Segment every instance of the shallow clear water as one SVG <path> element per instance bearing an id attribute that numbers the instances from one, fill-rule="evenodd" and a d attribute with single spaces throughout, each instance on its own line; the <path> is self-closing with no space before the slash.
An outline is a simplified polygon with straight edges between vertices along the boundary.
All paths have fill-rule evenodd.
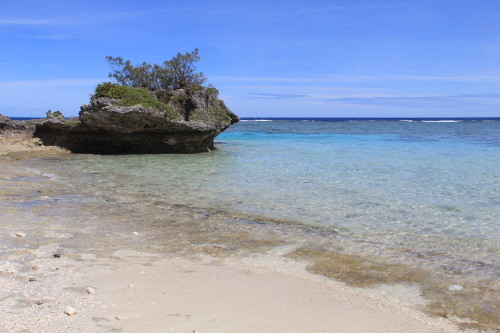
<path id="1" fill-rule="evenodd" d="M 50 173 L 58 180 L 79 187 L 91 188 L 95 193 L 111 195 L 123 202 L 158 201 L 195 207 L 222 209 L 232 213 L 278 219 L 294 223 L 324 227 L 326 238 L 335 232 L 340 249 L 347 254 L 376 256 L 380 259 L 414 265 L 418 258 L 418 265 L 447 274 L 452 271 L 457 284 L 482 283 L 498 288 L 498 261 L 500 226 L 500 121 L 461 121 L 457 122 L 409 121 L 347 121 L 341 122 L 280 120 L 276 121 L 243 121 L 231 127 L 216 139 L 217 151 L 205 154 L 189 155 L 144 155 L 110 156 L 73 155 L 58 159 L 48 158 L 30 162 L 29 167 L 44 173 Z"/>
<path id="2" fill-rule="evenodd" d="M 385 246 L 399 245 L 438 249 L 486 258 L 491 250 L 496 250 L 500 233 L 500 122 L 416 123 L 394 122 L 314 122 L 274 121 L 270 122 L 242 122 L 232 127 L 217 138 L 218 151 L 210 154 L 192 155 L 73 156 L 60 163 L 51 163 L 51 170 L 60 177 L 76 183 L 89 184 L 99 189 L 116 191 L 121 197 L 143 195 L 160 198 L 168 202 L 200 207 L 221 208 L 253 215 L 287 219 L 303 223 L 327 226 L 363 239 L 372 238 Z"/>

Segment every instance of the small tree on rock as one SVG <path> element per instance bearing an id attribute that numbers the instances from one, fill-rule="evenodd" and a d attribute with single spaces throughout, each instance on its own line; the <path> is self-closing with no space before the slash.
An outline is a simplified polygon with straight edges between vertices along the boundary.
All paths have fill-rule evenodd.
<path id="1" fill-rule="evenodd" d="M 151 65 L 145 62 L 139 65 L 133 66 L 129 60 L 125 61 L 120 57 L 115 57 L 107 56 L 106 59 L 110 65 L 111 71 L 108 76 L 115 80 L 117 84 L 135 87 L 144 87 L 152 90 L 190 88 L 197 85 L 202 85 L 206 80 L 203 73 L 196 73 L 195 63 L 200 60 L 199 51 L 197 48 L 192 52 L 183 54 L 179 53 L 172 59 L 164 62 L 163 65 Z"/>
<path id="2" fill-rule="evenodd" d="M 200 60 L 199 54 L 199 50 L 196 48 L 193 52 L 184 54 L 178 53 L 176 57 L 169 61 L 165 61 L 163 64 L 167 74 L 171 80 L 170 83 L 173 89 L 194 87 L 196 85 L 202 85 L 206 80 L 203 73 L 197 73 L 194 63 Z"/>

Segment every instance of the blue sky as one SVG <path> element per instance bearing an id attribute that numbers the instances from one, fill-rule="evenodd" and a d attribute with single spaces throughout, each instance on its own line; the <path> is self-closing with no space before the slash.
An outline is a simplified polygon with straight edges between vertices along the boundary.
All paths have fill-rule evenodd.
<path id="1" fill-rule="evenodd" d="M 135 63 L 159 63 L 199 47 L 201 60 L 196 67 L 220 90 L 220 96 L 236 114 L 245 117 L 459 117 L 500 116 L 500 0 L 420 0 L 240 1 L 232 0 L 190 1 L 141 1 L 0 0 L 0 113 L 9 116 L 44 116 L 47 109 L 60 110 L 67 116 L 76 116 L 98 82 L 107 81 L 109 69 L 104 56 L 121 56 Z"/>

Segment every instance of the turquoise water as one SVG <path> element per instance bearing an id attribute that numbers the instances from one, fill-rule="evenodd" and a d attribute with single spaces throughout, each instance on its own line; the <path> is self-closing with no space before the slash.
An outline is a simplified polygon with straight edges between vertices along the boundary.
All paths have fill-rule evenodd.
<path id="1" fill-rule="evenodd" d="M 304 121 L 276 120 L 272 121 L 243 121 L 231 127 L 216 139 L 217 152 L 193 155 L 144 155 L 110 156 L 74 155 L 57 159 L 47 158 L 30 162 L 31 168 L 53 175 L 55 179 L 80 187 L 91 188 L 97 195 L 110 195 L 125 203 L 140 200 L 148 202 L 160 201 L 192 207 L 223 209 L 231 213 L 280 220 L 291 224 L 319 226 L 326 230 L 324 238 L 334 236 L 343 253 L 374 257 L 429 269 L 449 276 L 452 283 L 462 286 L 469 284 L 487 285 L 490 300 L 498 295 L 500 215 L 500 121 Z"/>

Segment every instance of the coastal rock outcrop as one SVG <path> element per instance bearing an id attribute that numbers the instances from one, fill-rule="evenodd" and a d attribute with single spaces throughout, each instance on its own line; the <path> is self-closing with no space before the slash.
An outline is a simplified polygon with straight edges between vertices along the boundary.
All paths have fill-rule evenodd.
<path id="1" fill-rule="evenodd" d="M 29 124 L 33 127 L 32 136 L 39 138 L 46 145 L 56 145 L 78 153 L 116 154 L 167 153 L 193 153 L 206 152 L 214 149 L 214 138 L 231 125 L 239 121 L 238 117 L 227 108 L 222 100 L 218 99 L 218 93 L 215 88 L 197 87 L 197 89 L 188 89 L 166 90 L 153 92 L 143 88 L 135 88 L 106 83 L 98 86 L 89 104 L 82 105 L 78 118 L 66 119 L 58 114 L 49 113 L 47 119 L 38 120 Z M 12 121 L 1 118 L 0 124 L 5 123 L 7 128 L 13 128 Z"/>
<path id="2" fill-rule="evenodd" d="M 31 138 L 36 128 L 35 121 L 16 121 L 12 120 L 8 117 L 4 116 L 0 114 L 0 138 Z"/>

